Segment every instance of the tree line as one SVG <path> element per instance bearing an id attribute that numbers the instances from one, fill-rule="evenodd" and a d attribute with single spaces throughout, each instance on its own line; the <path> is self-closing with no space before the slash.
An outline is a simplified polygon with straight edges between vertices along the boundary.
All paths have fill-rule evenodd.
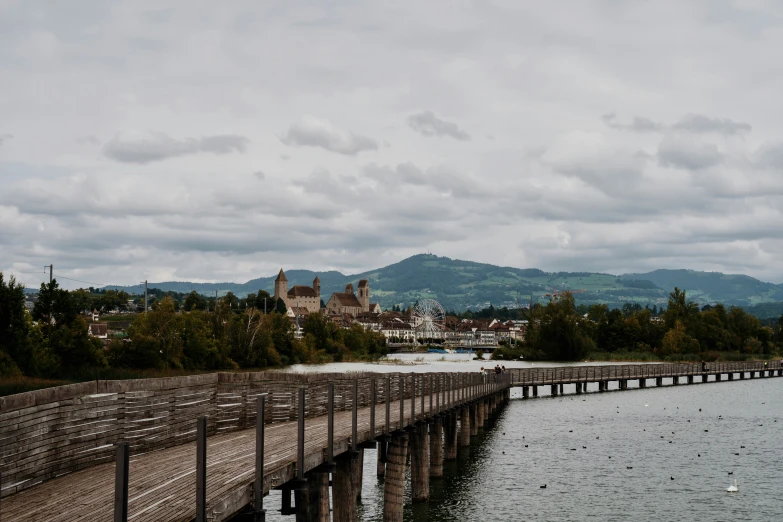
<path id="1" fill-rule="evenodd" d="M 603 304 L 576 307 L 572 294 L 565 293 L 544 306 L 537 305 L 530 309 L 521 311 L 528 323 L 525 341 L 516 347 L 507 347 L 496 352 L 498 357 L 509 358 L 523 357 L 542 360 L 582 360 L 591 355 L 604 354 L 610 357 L 626 354 L 630 358 L 646 358 L 662 360 L 703 360 L 765 358 L 780 356 L 783 347 L 783 315 L 776 323 L 763 325 L 759 319 L 736 306 L 706 305 L 700 310 L 697 304 L 687 299 L 685 291 L 676 288 L 670 293 L 667 307 L 660 311 L 632 304 L 614 310 Z"/>
<path id="2" fill-rule="evenodd" d="M 83 370 L 118 368 L 198 370 L 209 370 L 271 367 L 299 363 L 340 361 L 377 358 L 387 353 L 386 341 L 381 334 L 365 330 L 358 324 L 344 330 L 317 312 L 299 320 L 302 336 L 298 339 L 296 324 L 286 314 L 285 303 L 272 300 L 260 292 L 243 299 L 242 307 L 232 293 L 214 301 L 208 312 L 206 300 L 194 292 L 186 295 L 182 305 L 170 295 L 154 300 L 148 313 L 135 316 L 125 338 L 111 340 L 108 344 L 89 335 L 87 321 L 82 312 L 93 307 L 86 305 L 84 290 L 68 291 L 60 288 L 56 280 L 41 285 L 37 301 L 29 314 L 25 307 L 24 287 L 11 277 L 7 282 L 0 271 L 0 376 L 26 376 L 64 378 Z M 267 297 L 267 314 L 263 309 L 263 297 Z"/>

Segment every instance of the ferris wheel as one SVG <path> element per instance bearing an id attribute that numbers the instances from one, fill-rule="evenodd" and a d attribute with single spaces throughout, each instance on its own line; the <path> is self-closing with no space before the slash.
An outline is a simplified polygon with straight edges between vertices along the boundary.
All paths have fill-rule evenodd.
<path id="1" fill-rule="evenodd" d="M 418 302 L 415 306 L 413 312 L 414 324 L 418 337 L 433 338 L 440 337 L 444 329 L 445 313 L 441 305 L 436 301 L 432 299 L 425 299 Z"/>

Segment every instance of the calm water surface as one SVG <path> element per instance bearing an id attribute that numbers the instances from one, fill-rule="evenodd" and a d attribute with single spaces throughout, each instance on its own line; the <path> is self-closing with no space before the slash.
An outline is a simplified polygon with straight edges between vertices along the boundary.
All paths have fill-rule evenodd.
<path id="1" fill-rule="evenodd" d="M 520 390 L 512 391 L 512 399 L 491 428 L 479 435 L 469 450 L 461 450 L 457 462 L 445 462 L 443 479 L 431 480 L 431 502 L 413 505 L 406 501 L 405 521 L 500 520 L 570 521 L 574 520 L 633 521 L 699 520 L 704 521 L 783 520 L 783 378 L 761 379 L 636 390 L 522 400 Z M 425 365 L 403 366 L 344 364 L 294 368 L 298 371 L 474 371 L 483 364 L 479 361 L 467 361 L 468 356 L 452 355 L 462 362 L 440 361 L 441 355 L 427 354 Z M 382 521 L 383 485 L 375 476 L 376 451 L 366 449 L 361 520 Z M 293 520 L 273 512 L 280 507 L 279 491 L 266 498 L 267 520 Z M 730 494 L 725 491 L 733 478 L 738 478 L 740 493 Z M 566 385 L 566 393 L 573 393 L 575 387 Z M 508 367 L 531 363 L 513 362 Z M 422 356 L 406 355 L 410 361 Z"/>

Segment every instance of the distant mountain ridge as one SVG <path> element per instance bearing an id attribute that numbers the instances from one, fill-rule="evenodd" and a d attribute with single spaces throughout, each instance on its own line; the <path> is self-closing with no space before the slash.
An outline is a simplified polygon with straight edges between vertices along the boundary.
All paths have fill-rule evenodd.
<path id="1" fill-rule="evenodd" d="M 454 259 L 427 254 L 419 254 L 385 267 L 358 274 L 346 275 L 336 271 L 317 272 L 293 269 L 285 271 L 290 285 L 310 285 L 317 274 L 322 284 L 322 297 L 326 302 L 333 292 L 342 291 L 347 283 L 356 284 L 361 278 L 370 280 L 372 300 L 387 309 L 396 304 L 408 306 L 423 298 L 437 299 L 447 310 L 479 309 L 491 305 L 496 307 L 524 305 L 530 302 L 545 302 L 554 291 L 573 290 L 578 303 L 605 303 L 615 307 L 630 302 L 653 305 L 665 305 L 669 292 L 676 286 L 687 291 L 689 297 L 701 304 L 720 302 L 729 305 L 747 306 L 783 301 L 783 286 L 761 281 L 746 275 L 684 270 L 656 270 L 651 272 L 617 275 L 583 272 L 545 272 L 539 269 L 522 269 Z M 168 282 L 150 283 L 149 287 L 166 291 L 189 292 L 193 290 L 206 295 L 233 293 L 239 296 L 262 289 L 273 293 L 275 274 L 241 283 L 208 283 Z M 125 287 L 112 286 L 106 288 L 123 289 L 132 293 L 144 292 L 142 284 Z"/>

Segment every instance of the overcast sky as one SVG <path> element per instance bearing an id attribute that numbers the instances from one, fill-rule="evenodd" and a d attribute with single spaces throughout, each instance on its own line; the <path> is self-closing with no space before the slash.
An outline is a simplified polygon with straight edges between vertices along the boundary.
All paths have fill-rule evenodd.
<path id="1" fill-rule="evenodd" d="M 783 282 L 783 3 L 778 0 L 635 1 L 352 1 L 58 1 L 0 0 L 0 269 L 35 287 L 43 280 L 43 265 L 55 264 L 55 274 L 98 284 L 134 284 L 143 280 L 242 281 L 275 273 L 280 267 L 357 272 L 390 264 L 421 252 L 516 267 L 618 273 L 674 267 L 744 273 L 777 283 Z M 88 286 L 60 279 L 68 287 Z"/>

